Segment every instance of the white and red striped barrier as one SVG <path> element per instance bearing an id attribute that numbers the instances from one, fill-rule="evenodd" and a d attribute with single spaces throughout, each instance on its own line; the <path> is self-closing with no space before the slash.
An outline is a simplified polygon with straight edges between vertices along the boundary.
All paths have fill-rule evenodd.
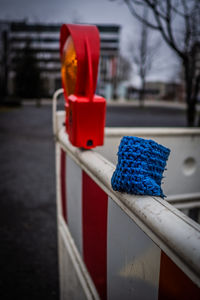
<path id="1" fill-rule="evenodd" d="M 84 151 L 74 148 L 67 140 L 66 134 L 61 130 L 58 136 L 59 141 L 58 152 L 60 169 L 59 173 L 60 197 L 60 212 L 64 221 L 70 232 L 80 256 L 83 261 L 101 299 L 200 299 L 199 279 L 200 269 L 200 234 L 199 227 L 163 200 L 153 197 L 132 196 L 115 192 L 110 188 L 110 178 L 114 169 L 112 164 L 93 151 Z"/>
<path id="2" fill-rule="evenodd" d="M 176 299 L 200 299 L 200 226 L 194 222 L 171 205 L 158 197 L 140 196 L 135 196 L 112 191 L 110 182 L 115 166 L 97 152 L 81 150 L 74 147 L 69 143 L 67 135 L 62 127 L 63 117 L 62 113 L 58 112 L 54 121 L 54 131 L 56 139 L 56 161 L 58 229 L 59 253 L 60 283 L 61 299 Z"/>

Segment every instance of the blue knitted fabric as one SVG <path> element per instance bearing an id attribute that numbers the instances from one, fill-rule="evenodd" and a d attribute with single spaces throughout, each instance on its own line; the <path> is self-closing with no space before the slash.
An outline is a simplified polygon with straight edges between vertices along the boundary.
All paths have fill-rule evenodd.
<path id="1" fill-rule="evenodd" d="M 161 188 L 162 175 L 165 169 L 167 159 L 170 153 L 169 149 L 159 144 L 152 140 L 143 139 L 138 137 L 124 136 L 121 141 L 118 152 L 118 163 L 111 180 L 112 188 L 117 191 L 126 192 L 130 194 L 151 195 L 165 197 Z"/>

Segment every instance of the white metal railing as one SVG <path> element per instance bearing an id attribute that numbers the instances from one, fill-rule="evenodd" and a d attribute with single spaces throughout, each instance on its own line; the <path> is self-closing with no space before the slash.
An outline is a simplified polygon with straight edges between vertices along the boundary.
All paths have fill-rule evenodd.
<path id="1" fill-rule="evenodd" d="M 57 187 L 59 235 L 60 245 L 67 243 L 65 235 L 70 239 L 66 248 L 72 257 L 72 261 L 76 262 L 76 273 L 83 273 L 82 282 L 87 282 L 87 284 L 83 283 L 87 292 L 93 296 L 86 296 L 87 299 L 93 298 L 98 299 L 98 296 L 85 267 L 80 254 L 77 250 L 76 237 L 72 235 L 76 244 L 71 241 L 70 232 L 70 224 L 67 225 L 64 220 L 62 214 L 60 190 L 60 152 L 62 148 L 68 159 L 67 165 L 72 160 L 70 164 L 83 171 L 108 195 L 109 203 L 114 203 L 132 223 L 137 225 L 141 232 L 141 239 L 143 239 L 142 234 L 150 239 L 155 246 L 159 248 L 200 288 L 200 226 L 175 208 L 185 208 L 185 205 L 189 203 L 190 207 L 199 206 L 199 189 L 197 192 L 184 194 L 179 192 L 169 196 L 168 202 L 158 197 L 130 195 L 113 191 L 111 184 L 111 177 L 115 168 L 113 157 L 113 153 L 117 153 L 117 146 L 120 140 L 123 135 L 133 135 L 152 138 L 157 138 L 161 139 L 161 143 L 170 142 L 173 147 L 174 139 L 184 138 L 181 148 L 185 142 L 185 153 L 179 163 L 178 167 L 181 168 L 181 163 L 191 152 L 187 142 L 191 140 L 199 145 L 199 130 L 181 129 L 140 129 L 136 128 L 132 129 L 106 129 L 105 136 L 105 147 L 92 150 L 82 150 L 75 147 L 69 142 L 63 123 L 65 116 L 64 111 L 56 112 L 56 100 L 58 95 L 62 93 L 61 89 L 55 96 L 53 102 L 53 114 L 54 134 L 56 138 L 57 160 Z M 69 184 L 74 186 L 74 191 L 79 187 L 75 184 L 83 184 L 76 178 L 70 178 Z M 80 226 L 80 220 L 75 217 L 73 220 L 74 226 Z M 60 263 L 61 268 L 65 260 L 63 251 L 62 249 Z M 175 155 L 172 161 L 172 166 L 179 157 Z M 176 172 L 175 177 L 170 181 L 175 183 L 173 189 L 175 191 Z M 66 176 L 74 176 L 73 173 L 68 171 Z M 196 158 L 196 151 L 191 154 Z M 117 220 L 116 229 L 120 227 Z M 173 170 L 168 172 L 173 176 Z M 76 199 L 71 199 L 74 204 Z M 74 251 L 69 250 L 70 246 Z M 77 216 L 80 216 L 80 210 Z M 63 273 L 61 269 L 61 278 Z"/>
<path id="2" fill-rule="evenodd" d="M 91 150 L 81 150 L 76 148 L 71 145 L 63 128 L 58 135 L 58 141 L 62 147 L 73 160 L 114 200 L 121 208 L 160 248 L 164 250 L 167 254 L 194 282 L 200 286 L 200 226 L 194 222 L 171 205 L 167 201 L 163 200 L 159 197 L 154 197 L 133 195 L 129 195 L 125 193 L 114 192 L 111 186 L 111 177 L 115 168 L 115 166 L 99 154 Z"/>

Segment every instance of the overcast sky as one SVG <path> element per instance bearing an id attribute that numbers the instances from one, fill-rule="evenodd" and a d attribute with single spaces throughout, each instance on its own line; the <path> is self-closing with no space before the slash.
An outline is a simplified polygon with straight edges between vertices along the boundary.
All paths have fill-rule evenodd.
<path id="1" fill-rule="evenodd" d="M 61 22 L 65 23 L 74 21 L 74 19 L 82 22 L 89 23 L 110 23 L 119 24 L 123 26 L 123 30 L 128 28 L 133 23 L 133 19 L 127 7 L 119 1 L 99 0 L 59 0 L 55 1 L 51 0 L 0 0 L 0 19 L 12 20 L 14 19 L 18 20 L 26 18 L 32 22 L 38 21 L 39 22 Z"/>
<path id="2" fill-rule="evenodd" d="M 50 0 L 0 0 L 0 20 L 19 20 L 28 19 L 29 22 L 33 22 L 58 23 L 56 22 L 68 23 L 76 21 L 87 23 L 94 23 L 98 24 L 102 23 L 117 24 L 121 25 L 121 51 L 123 54 L 127 54 L 127 44 L 128 40 L 137 37 L 139 33 L 139 28 L 136 21 L 133 18 L 126 5 L 119 0 L 115 1 L 103 0 Z M 170 80 L 172 75 L 169 67 L 168 70 L 156 71 L 150 79 L 157 80 Z M 171 53 L 164 46 L 163 55 L 166 58 L 170 60 Z M 133 80 L 138 83 L 136 76 L 133 76 Z"/>

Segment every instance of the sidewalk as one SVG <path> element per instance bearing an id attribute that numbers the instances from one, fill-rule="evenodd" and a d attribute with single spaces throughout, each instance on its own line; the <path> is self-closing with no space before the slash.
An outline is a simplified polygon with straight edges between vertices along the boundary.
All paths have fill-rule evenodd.
<path id="1" fill-rule="evenodd" d="M 186 103 L 176 102 L 171 101 L 155 100 L 145 100 L 144 102 L 144 106 L 147 107 L 159 107 L 164 108 L 164 107 L 168 108 L 184 110 L 187 108 Z M 107 106 L 116 106 L 135 107 L 139 107 L 140 105 L 139 100 L 130 100 L 122 99 L 114 100 L 110 99 L 112 100 L 107 100 Z M 22 101 L 22 105 L 24 106 L 28 106 L 37 105 L 37 100 L 30 99 L 26 99 Z M 52 99 L 48 98 L 46 98 L 40 100 L 40 104 L 41 106 L 50 105 L 52 104 Z M 200 112 L 200 103 L 198 104 L 197 105 L 197 111 Z"/>
<path id="2" fill-rule="evenodd" d="M 186 110 L 187 106 L 186 103 L 176 102 L 171 101 L 155 100 L 145 100 L 144 103 L 144 107 L 160 107 L 164 108 L 164 107 L 168 108 L 172 108 L 177 109 Z M 108 106 L 122 106 L 139 107 L 140 105 L 139 100 L 130 100 L 120 99 L 118 100 L 108 100 L 107 103 Z M 199 113 L 200 109 L 200 104 L 197 104 L 197 110 Z"/>

